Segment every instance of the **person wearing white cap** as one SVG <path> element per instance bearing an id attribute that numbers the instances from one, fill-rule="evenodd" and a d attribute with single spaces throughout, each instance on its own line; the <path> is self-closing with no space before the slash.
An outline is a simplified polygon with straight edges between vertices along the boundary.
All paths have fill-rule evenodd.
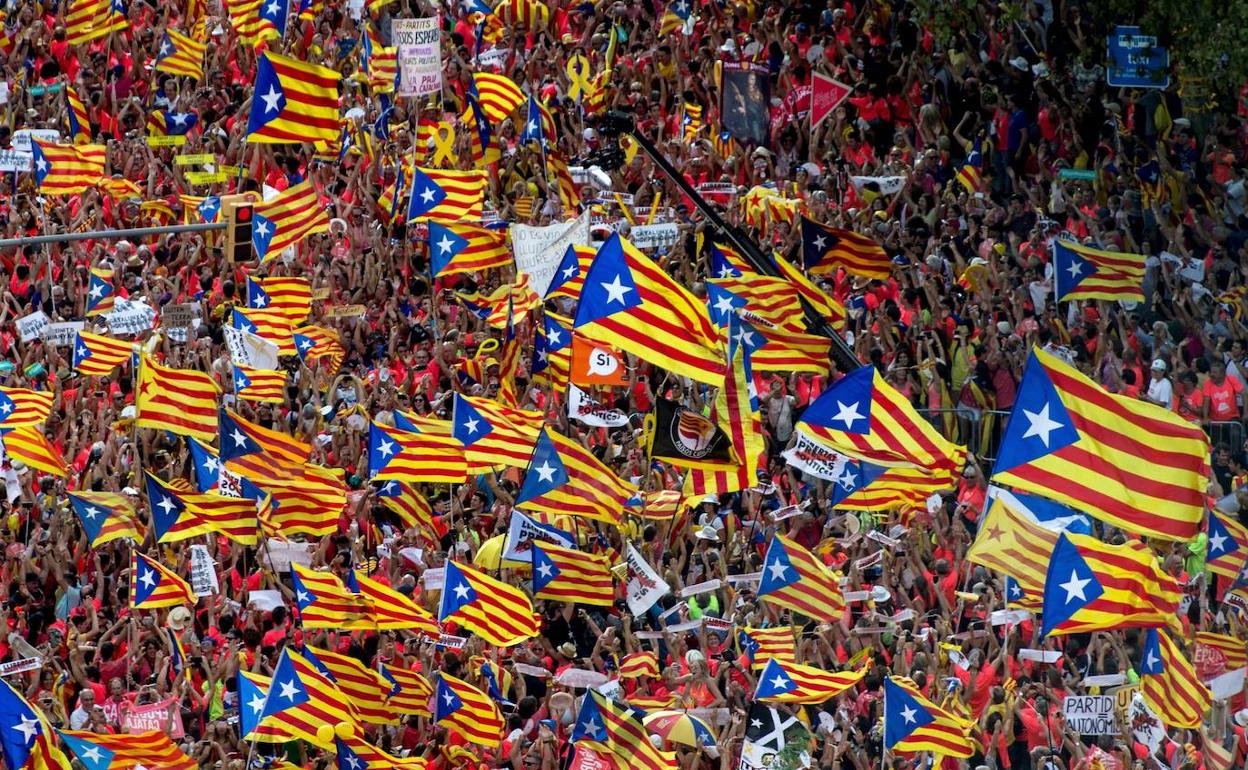
<path id="1" fill-rule="evenodd" d="M 1147 392 L 1147 400 L 1170 409 L 1172 403 L 1173 389 L 1170 381 L 1166 376 L 1167 367 L 1165 361 L 1159 358 L 1154 360 L 1150 368 L 1151 378 Z"/>

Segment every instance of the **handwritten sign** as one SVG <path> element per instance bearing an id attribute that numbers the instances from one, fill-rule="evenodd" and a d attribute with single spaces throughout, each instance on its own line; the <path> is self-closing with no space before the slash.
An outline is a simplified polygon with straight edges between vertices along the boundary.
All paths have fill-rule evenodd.
<path id="1" fill-rule="evenodd" d="M 180 155 L 175 157 L 175 164 L 179 166 L 213 164 L 215 163 L 215 154 L 190 154 Z"/>
<path id="2" fill-rule="evenodd" d="M 327 318 L 358 317 L 365 315 L 367 311 L 366 306 L 359 304 L 352 304 L 350 305 L 339 305 L 330 307 L 326 309 L 325 314 Z"/>
<path id="3" fill-rule="evenodd" d="M 117 299 L 113 311 L 105 315 L 110 331 L 116 335 L 136 335 L 153 328 L 156 316 L 156 311 L 148 305 L 142 302 Z"/>
<path id="4" fill-rule="evenodd" d="M 400 76 L 396 91 L 397 96 L 414 97 L 440 92 L 442 85 L 440 16 L 424 18 L 393 19 L 392 24 L 392 45 L 398 49 Z"/>
<path id="5" fill-rule="evenodd" d="M 15 320 L 21 342 L 26 342 L 43 337 L 50 325 L 50 319 L 41 310 Z"/>
<path id="6" fill-rule="evenodd" d="M 150 136 L 146 137 L 146 141 L 149 147 L 158 147 L 181 146 L 186 143 L 187 137 L 183 135 L 169 135 L 165 136 Z"/>
<path id="7" fill-rule="evenodd" d="M 72 345 L 79 331 L 85 328 L 85 321 L 68 321 L 49 324 L 45 334 L 45 342 L 50 345 L 60 347 Z"/>
<path id="8" fill-rule="evenodd" d="M 322 301 L 329 298 L 331 291 L 330 287 L 320 287 L 313 290 L 311 297 L 313 300 Z"/>
<path id="9" fill-rule="evenodd" d="M 165 306 L 162 310 L 161 317 L 162 325 L 168 329 L 184 329 L 191 326 L 195 313 L 192 305 L 188 304 L 173 304 Z"/>
<path id="10" fill-rule="evenodd" d="M 61 141 L 59 131 L 55 129 L 20 129 L 13 133 L 11 144 L 13 149 L 31 154 L 34 139 L 46 143 L 55 143 Z"/>
<path id="11" fill-rule="evenodd" d="M 214 172 L 186 172 L 185 177 L 188 183 L 195 185 L 204 185 L 225 182 L 228 178 L 224 171 L 216 171 Z"/>
<path id="12" fill-rule="evenodd" d="M 206 546 L 202 544 L 193 544 L 191 547 L 190 574 L 192 589 L 196 595 L 201 597 L 215 595 L 220 592 L 219 584 L 213 559 Z"/>
<path id="13" fill-rule="evenodd" d="M 1082 735 L 1110 735 L 1117 734 L 1114 717 L 1115 697 L 1105 695 L 1070 695 L 1063 700 L 1063 711 L 1067 723 Z"/>

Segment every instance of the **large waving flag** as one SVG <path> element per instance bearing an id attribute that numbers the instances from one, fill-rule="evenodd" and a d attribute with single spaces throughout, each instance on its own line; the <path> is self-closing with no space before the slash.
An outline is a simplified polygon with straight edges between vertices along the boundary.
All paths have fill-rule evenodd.
<path id="1" fill-rule="evenodd" d="M 66 84 L 65 90 L 69 135 L 75 144 L 86 144 L 91 141 L 92 133 L 88 114 L 85 106 L 73 85 Z"/>
<path id="2" fill-rule="evenodd" d="M 234 393 L 240 400 L 247 401 L 283 404 L 286 399 L 286 371 L 279 370 L 258 369 L 235 364 L 232 367 Z"/>
<path id="3" fill-rule="evenodd" d="M 319 746 L 326 746 L 316 735 L 318 726 L 327 724 L 335 726 L 343 722 L 359 730 L 349 703 L 337 686 L 305 657 L 291 647 L 285 646 L 275 669 L 258 725 L 279 725 L 295 736 Z"/>
<path id="4" fill-rule="evenodd" d="M 1117 527 L 1145 536 L 1184 541 L 1196 538 L 1204 511 L 1210 452 L 1209 440 L 1204 431 L 1169 409 L 1124 396 L 1113 395 L 1058 358 L 1036 348 L 1027 363 L 994 469 L 992 481 L 1063 502 Z"/>
<path id="5" fill-rule="evenodd" d="M 466 682 L 441 672 L 436 687 L 434 713 L 434 722 L 461 734 L 469 742 L 492 747 L 498 745 L 502 738 L 504 722 L 498 707 L 485 693 Z"/>
<path id="6" fill-rule="evenodd" d="M 611 606 L 615 598 L 614 586 L 609 564 L 604 556 L 564 547 L 534 539 L 530 544 L 532 560 L 534 598 L 548 599 L 585 604 Z"/>
<path id="7" fill-rule="evenodd" d="M 3 727 L 0 731 L 0 744 L 5 766 L 13 770 L 69 770 L 71 764 L 55 743 L 52 730 L 44 715 L 24 698 L 22 694 L 7 681 L 0 679 L 0 723 Z"/>
<path id="8" fill-rule="evenodd" d="M 252 240 L 257 256 L 263 263 L 276 258 L 287 248 L 294 246 L 310 235 L 329 231 L 329 217 L 310 179 L 286 189 L 268 202 L 255 204 L 252 225 Z"/>
<path id="9" fill-rule="evenodd" d="M 396 519 L 399 526 L 405 530 L 410 528 L 416 530 L 419 537 L 432 542 L 441 538 L 449 529 L 442 519 L 434 517 L 432 507 L 427 500 L 413 485 L 393 480 L 387 480 L 378 487 L 377 495 L 381 503 Z"/>
<path id="10" fill-rule="evenodd" d="M 752 668 L 760 668 L 773 658 L 777 658 L 784 663 L 796 663 L 796 642 L 801 630 L 795 630 L 793 626 L 778 626 L 766 628 L 743 628 L 738 634 L 738 641 L 741 649 L 749 659 Z"/>
<path id="11" fill-rule="evenodd" d="M 785 607 L 812 619 L 830 622 L 838 621 L 845 611 L 844 599 L 838 583 L 826 566 L 809 551 L 793 540 L 778 534 L 770 542 L 764 561 L 762 578 L 757 592 L 758 598 L 781 607 Z"/>
<path id="12" fill-rule="evenodd" d="M 4 450 L 11 460 L 19 461 L 37 471 L 65 478 L 69 476 L 69 468 L 63 455 L 51 442 L 40 427 L 28 426 L 0 433 Z"/>
<path id="13" fill-rule="evenodd" d="M 439 622 L 453 621 L 478 634 L 488 643 L 504 647 L 510 646 L 535 636 L 539 630 L 538 622 L 529 599 L 521 590 L 493 578 L 471 567 L 451 561 L 446 564 L 445 580 L 439 611 Z"/>
<path id="14" fill-rule="evenodd" d="M 1025 596 L 1029 598 L 1037 610 L 1043 593 L 1049 563 L 1059 536 L 1059 531 L 1050 529 L 1030 520 L 1002 498 L 995 496 L 981 520 L 977 536 L 966 554 L 967 560 L 996 570 L 1014 579 Z"/>
<path id="15" fill-rule="evenodd" d="M 46 421 L 51 411 L 54 394 L 49 391 L 38 391 L 20 388 L 0 388 L 0 429 L 6 430 L 23 427 L 33 426 Z"/>
<path id="16" fill-rule="evenodd" d="M 586 275 L 597 252 L 592 246 L 569 245 L 548 286 L 545 298 L 565 297 L 576 299 L 580 297 Z"/>
<path id="17" fill-rule="evenodd" d="M 290 576 L 301 623 L 304 628 L 365 629 L 374 627 L 368 618 L 369 607 L 367 601 L 351 590 L 332 572 L 314 570 L 292 562 Z"/>
<path id="18" fill-rule="evenodd" d="M 340 130 L 338 85 L 342 75 L 334 70 L 267 51 L 259 54 L 246 139 L 249 143 L 298 143 L 323 141 L 333 143 L 338 139 Z"/>
<path id="19" fill-rule="evenodd" d="M 122 494 L 109 492 L 71 491 L 66 494 L 92 548 L 123 538 L 128 538 L 137 544 L 144 540 L 145 529 L 138 519 L 132 503 Z"/>
<path id="20" fill-rule="evenodd" d="M 335 736 L 335 753 L 337 770 L 425 770 L 430 765 L 425 758 L 417 756 L 403 758 L 394 756 L 367 742 L 359 735 L 353 732 L 346 738 Z"/>
<path id="21" fill-rule="evenodd" d="M 203 80 L 203 63 L 208 43 L 199 41 L 172 28 L 167 28 L 157 56 L 155 71 L 178 75 L 185 75 L 197 80 Z"/>
<path id="22" fill-rule="evenodd" d="M 255 503 L 250 499 L 198 493 L 177 489 L 147 472 L 146 488 L 153 530 L 157 542 L 175 542 L 211 532 L 216 532 L 244 545 L 254 545 L 258 540 Z"/>
<path id="23" fill-rule="evenodd" d="M 54 195 L 67 195 L 78 194 L 95 185 L 105 176 L 106 146 L 100 144 L 64 145 L 42 142 L 36 138 L 31 143 L 35 179 L 39 192 Z"/>
<path id="24" fill-rule="evenodd" d="M 816 704 L 825 702 L 854 686 L 865 677 L 868 669 L 862 668 L 857 671 L 829 672 L 819 668 L 782 660 L 778 658 L 770 658 L 759 675 L 754 698 L 764 702 L 784 702 Z"/>
<path id="25" fill-rule="evenodd" d="M 1215 574 L 1234 579 L 1238 577 L 1240 572 L 1248 565 L 1248 530 L 1233 516 L 1225 514 L 1215 508 L 1211 508 L 1206 527 L 1208 546 L 1206 567 Z"/>
<path id="26" fill-rule="evenodd" d="M 509 118 L 526 98 L 515 82 L 505 75 L 485 72 L 474 72 L 473 76 L 483 114 L 493 123 L 498 124 Z"/>
<path id="27" fill-rule="evenodd" d="M 485 172 L 478 170 L 466 171 L 418 168 L 413 169 L 407 213 L 407 221 L 433 221 L 447 223 L 474 221 L 481 220 L 486 180 Z"/>
<path id="28" fill-rule="evenodd" d="M 437 622 L 431 613 L 392 587 L 357 571 L 354 577 L 360 594 L 370 604 L 370 621 L 378 630 L 398 629 L 419 631 L 424 633 L 435 639 L 439 633 Z"/>
<path id="29" fill-rule="evenodd" d="M 280 472 L 265 475 L 253 472 L 243 478 L 244 494 L 262 504 L 267 496 L 268 506 L 260 505 L 258 516 L 261 530 L 269 536 L 286 537 L 293 534 L 304 534 L 313 537 L 323 537 L 336 531 L 347 500 L 341 470 L 306 464 L 301 471 L 289 476 Z"/>
<path id="30" fill-rule="evenodd" d="M 822 393 L 804 412 L 798 424 L 801 431 L 825 446 L 848 456 L 888 467 L 911 465 L 929 469 L 955 469 L 960 472 L 965 461 L 965 448 L 945 440 L 930 422 L 920 416 L 908 399 L 887 383 L 873 366 L 863 366 L 847 374 Z"/>
<path id="31" fill-rule="evenodd" d="M 943 709 L 926 699 L 911 680 L 899 677 L 887 677 L 884 686 L 884 749 L 900 752 L 930 752 L 942 756 L 971 757 L 977 747 L 969 734 L 973 723 Z"/>
<path id="32" fill-rule="evenodd" d="M 91 376 L 108 376 L 119 365 L 132 358 L 133 348 L 131 343 L 79 330 L 74 343 L 72 357 L 72 364 L 75 370 L 84 375 Z"/>
<path id="33" fill-rule="evenodd" d="M 135 609 L 153 609 L 186 604 L 195 605 L 197 597 L 187 582 L 157 560 L 133 549 L 131 562 L 130 585 L 131 606 Z"/>
<path id="34" fill-rule="evenodd" d="M 1112 252 L 1056 238 L 1052 243 L 1054 262 L 1054 284 L 1057 301 L 1091 299 L 1143 301 L 1143 282 L 1145 270 L 1145 255 Z"/>
<path id="35" fill-rule="evenodd" d="M 217 386 L 211 376 L 204 372 L 166 367 L 145 356 L 140 361 L 136 394 L 136 425 L 193 437 L 209 441 L 217 435 Z"/>
<path id="36" fill-rule="evenodd" d="M 709 279 L 706 283 L 708 307 L 711 320 L 721 328 L 726 326 L 730 318 L 739 317 L 750 324 L 765 328 L 778 328 L 803 334 L 806 330 L 800 296 L 793 284 L 784 278 L 751 274 L 746 276 L 732 276 Z"/>
<path id="37" fill-rule="evenodd" d="M 229 408 L 222 408 L 219 415 L 220 459 L 230 470 L 261 479 L 275 478 L 295 478 L 299 476 L 312 450 L 309 445 L 286 434 L 250 422 Z"/>
<path id="38" fill-rule="evenodd" d="M 454 393 L 450 428 L 452 437 L 463 445 L 470 473 L 479 473 L 502 465 L 522 468 L 527 467 L 544 420 L 539 412 L 509 407 L 492 400 Z"/>
<path id="39" fill-rule="evenodd" d="M 378 672 L 365 666 L 360 660 L 349 655 L 313 647 L 305 644 L 300 652 L 309 662 L 334 683 L 346 698 L 358 721 L 373 724 L 388 724 L 397 721 L 397 713 L 387 708 L 386 701 L 390 685 Z"/>
<path id="40" fill-rule="evenodd" d="M 885 281 L 891 277 L 892 260 L 881 246 L 868 236 L 818 223 L 804 216 L 801 221 L 803 267 L 812 274 L 834 273 L 841 266 L 850 274 Z"/>
<path id="41" fill-rule="evenodd" d="M 298 736 L 279 723 L 283 718 L 295 723 L 302 723 L 311 731 L 315 731 L 317 725 L 295 715 L 285 714 L 270 720 L 268 725 L 260 726 L 267 696 L 272 681 L 271 677 L 240 670 L 237 679 L 239 706 L 239 732 L 242 739 L 266 743 L 284 743 L 289 741 L 298 740 Z M 315 742 L 318 747 L 325 748 L 321 743 Z"/>
<path id="42" fill-rule="evenodd" d="M 642 721 L 642 713 L 633 708 L 619 705 L 592 689 L 587 691 L 570 737 L 573 742 L 588 741 L 601 747 L 615 756 L 626 766 L 642 770 L 677 770 L 676 753 L 658 749 L 650 741 L 648 732 Z"/>
<path id="43" fill-rule="evenodd" d="M 723 383 L 724 362 L 717 335 L 710 321 L 705 305 L 620 235 L 614 233 L 600 248 L 585 277 L 575 320 L 576 328 L 672 372 L 711 385 Z"/>
<path id="44" fill-rule="evenodd" d="M 462 445 L 452 437 L 425 432 L 407 431 L 373 422 L 370 430 L 368 449 L 368 461 L 369 477 L 378 480 L 394 480 L 412 483 L 463 483 L 468 471 Z"/>
<path id="45" fill-rule="evenodd" d="M 281 312 L 289 318 L 292 324 L 302 323 L 311 313 L 312 291 L 309 279 L 304 277 L 290 276 L 278 276 L 260 277 L 248 276 L 246 281 L 247 289 L 247 304 L 248 308 Z"/>
<path id="46" fill-rule="evenodd" d="M 256 337 L 263 343 L 268 343 L 277 348 L 277 353 L 282 356 L 289 356 L 297 354 L 295 332 L 289 319 L 283 312 L 254 309 L 245 309 L 240 306 L 234 306 L 231 318 L 231 328 Z M 249 338 L 245 337 L 249 344 L 253 344 Z"/>
<path id="47" fill-rule="evenodd" d="M 1043 621 L 1041 631 L 1044 636 L 1134 627 L 1162 627 L 1176 622 L 1181 590 L 1176 580 L 1164 572 L 1149 548 L 1139 541 L 1132 541 L 1119 545 L 1105 543 L 1093 537 L 1064 532 L 1059 535 L 1047 569 L 1044 591 Z"/>
<path id="48" fill-rule="evenodd" d="M 511 250 L 507 247 L 505 233 L 476 225 L 460 224 L 440 224 L 430 221 L 428 228 L 428 242 L 431 270 L 434 277 L 461 273 L 476 272 L 491 268 L 510 265 L 512 261 Z"/>
<path id="49" fill-rule="evenodd" d="M 86 770 L 127 770 L 140 767 L 157 768 L 172 770 L 197 770 L 198 765 L 177 746 L 166 733 L 159 731 L 131 734 L 122 733 L 116 734 L 62 730 L 60 734 L 65 744 L 74 754 Z"/>
<path id="50" fill-rule="evenodd" d="M 387 695 L 387 706 L 397 713 L 425 716 L 432 716 L 429 706 L 433 691 L 433 687 L 426 678 L 419 673 L 400 666 L 383 664 L 378 665 L 378 673 L 389 683 L 390 689 Z"/>
<path id="51" fill-rule="evenodd" d="M 1139 673 L 1143 698 L 1152 710 L 1168 727 L 1198 729 L 1212 704 L 1212 693 L 1199 679 L 1193 666 L 1164 631 L 1154 628 L 1146 631 Z"/>
<path id="52" fill-rule="evenodd" d="M 516 497 L 516 506 L 525 509 L 552 510 L 614 524 L 620 520 L 626 502 L 636 491 L 635 487 L 623 481 L 580 443 L 544 428 L 537 440 L 523 483 Z"/>

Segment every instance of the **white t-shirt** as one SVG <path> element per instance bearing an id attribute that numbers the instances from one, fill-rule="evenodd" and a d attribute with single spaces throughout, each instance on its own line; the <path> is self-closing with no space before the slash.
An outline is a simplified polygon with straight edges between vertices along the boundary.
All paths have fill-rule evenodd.
<path id="1" fill-rule="evenodd" d="M 1148 400 L 1152 402 L 1169 408 L 1172 402 L 1172 386 L 1170 382 L 1166 377 L 1156 380 L 1150 378 L 1150 382 L 1147 392 Z"/>

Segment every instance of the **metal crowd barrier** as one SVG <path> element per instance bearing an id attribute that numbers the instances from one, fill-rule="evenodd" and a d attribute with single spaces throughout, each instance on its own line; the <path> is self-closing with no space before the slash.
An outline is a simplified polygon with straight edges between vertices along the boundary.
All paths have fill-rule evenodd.
<path id="1" fill-rule="evenodd" d="M 918 409 L 919 413 L 945 438 L 956 443 L 965 445 L 981 462 L 986 473 L 997 457 L 1001 439 L 1009 412 L 1001 410 L 985 410 L 962 406 L 948 409 Z"/>

